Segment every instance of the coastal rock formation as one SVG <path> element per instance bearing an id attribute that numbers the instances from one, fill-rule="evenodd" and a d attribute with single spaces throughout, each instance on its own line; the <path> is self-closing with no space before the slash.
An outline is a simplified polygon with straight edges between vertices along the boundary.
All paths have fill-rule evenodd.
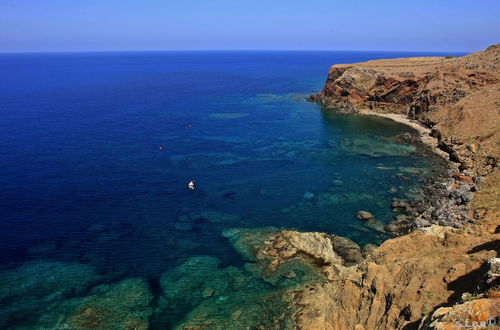
<path id="1" fill-rule="evenodd" d="M 281 292 L 299 309 L 294 314 L 294 327 L 302 329 L 415 329 L 421 324 L 424 329 L 446 329 L 437 324 L 453 320 L 453 309 L 437 309 L 438 306 L 446 306 L 461 303 L 465 312 L 474 306 L 481 306 L 485 308 L 480 316 L 472 310 L 462 319 L 472 321 L 499 317 L 497 285 L 492 282 L 496 279 L 499 234 L 489 233 L 476 234 L 466 233 L 461 229 L 434 225 L 398 238 L 388 240 L 379 247 L 368 247 L 364 257 L 355 243 L 345 238 L 319 233 L 303 233 L 289 230 L 277 231 L 266 229 L 262 231 L 235 229 L 227 231 L 224 235 L 231 238 L 233 243 L 255 262 L 245 267 L 255 272 L 272 285 L 280 285 L 280 279 L 290 280 L 306 269 L 303 265 L 311 265 L 324 276 L 297 286 L 281 286 L 287 290 Z M 487 295 L 481 294 L 485 290 L 489 290 Z M 313 272 L 314 268 L 309 268 L 308 272 Z"/>
<path id="2" fill-rule="evenodd" d="M 439 147 L 450 155 L 450 160 L 458 162 L 462 170 L 469 170 L 475 175 L 486 175 L 496 168 L 498 161 L 498 132 L 500 101 L 499 93 L 500 81 L 500 43 L 490 47 L 483 51 L 457 58 L 433 57 L 424 57 L 369 61 L 363 63 L 334 65 L 330 70 L 323 90 L 310 98 L 320 103 L 324 108 L 333 109 L 341 113 L 394 113 L 403 114 L 433 129 L 433 135 L 439 139 Z"/>
<path id="3" fill-rule="evenodd" d="M 334 251 L 331 238 L 327 234 L 321 233 L 314 233 L 306 232 L 304 233 L 286 230 L 279 233 L 271 240 L 272 244 L 266 244 L 266 249 L 261 253 L 284 260 L 290 259 L 301 255 L 305 258 L 314 260 L 312 261 L 319 264 L 329 264 L 342 262 L 340 258 Z"/>
<path id="4" fill-rule="evenodd" d="M 301 308 L 296 315 L 297 326 L 302 329 L 409 329 L 418 327 L 423 317 L 434 310 L 436 306 L 453 304 L 460 301 L 464 293 L 474 293 L 482 281 L 487 270 L 485 266 L 488 259 L 497 255 L 499 246 L 485 244 L 500 235 L 477 236 L 463 233 L 450 227 L 432 226 L 423 231 L 417 231 L 401 237 L 388 240 L 370 254 L 364 262 L 348 267 L 333 263 L 326 270 L 328 281 L 305 289 L 295 296 L 296 302 Z M 491 307 L 483 312 L 489 317 L 497 317 L 500 311 Z M 494 307 L 498 300 L 488 302 Z"/>
<path id="5" fill-rule="evenodd" d="M 261 229 L 228 229 L 223 232 L 223 236 L 228 238 L 238 252 L 243 256 L 247 263 L 241 268 L 231 266 L 223 268 L 217 258 L 205 256 L 189 258 L 177 268 L 168 271 L 160 278 L 160 285 L 163 292 L 153 318 L 153 327 L 185 329 L 243 329 L 250 328 L 273 329 L 278 328 L 289 329 L 294 328 L 294 320 L 292 316 L 297 307 L 290 303 L 290 292 L 301 288 L 305 285 L 324 281 L 320 269 L 316 268 L 316 262 L 321 264 L 342 261 L 333 251 L 331 237 L 325 234 L 313 233 L 301 233 L 290 231 L 281 232 L 275 228 Z M 183 320 L 177 319 L 184 316 L 182 310 L 191 310 Z"/>
<path id="6" fill-rule="evenodd" d="M 429 129 L 431 136 L 420 136 L 427 141 L 438 140 L 435 144 L 454 164 L 449 171 L 423 182 L 422 191 L 410 201 L 396 199 L 392 206 L 399 214 L 396 220 L 385 226 L 385 231 L 407 235 L 385 241 L 380 247 L 365 249 L 365 259 L 350 265 L 333 263 L 321 268 L 328 281 L 307 287 L 294 295 L 296 305 L 302 308 L 295 314 L 297 327 L 304 329 L 456 329 L 458 323 L 465 326 L 495 326 L 500 318 L 500 297 L 498 284 L 500 240 L 500 197 L 498 189 L 500 178 L 498 171 L 500 108 L 500 43 L 483 51 L 458 58 L 431 57 L 368 61 L 364 63 L 335 65 L 331 68 L 324 89 L 309 99 L 320 103 L 325 109 L 333 109 L 340 113 L 379 114 L 393 118 L 394 114 L 401 115 Z M 413 145 L 413 136 L 394 137 L 393 142 L 406 145 Z"/>
<path id="7" fill-rule="evenodd" d="M 390 222 L 385 228 L 387 232 L 403 234 L 421 228 L 435 224 L 460 228 L 469 222 L 474 222 L 477 218 L 472 216 L 469 205 L 476 191 L 479 190 L 479 185 L 473 182 L 470 177 L 459 175 L 455 169 L 451 169 L 446 173 L 429 178 L 422 179 L 422 190 L 421 195 L 409 200 L 405 200 L 397 199 L 393 201 L 392 206 L 396 212 L 403 213 L 396 216 L 396 220 Z"/>
<path id="8" fill-rule="evenodd" d="M 272 267 L 277 268 L 283 263 L 290 260 L 298 258 L 318 267 L 330 265 L 350 265 L 358 263 L 364 259 L 361 252 L 361 248 L 354 242 L 347 238 L 323 233 L 311 232 L 301 232 L 288 230 L 284 230 L 272 235 L 271 234 L 257 252 L 257 260 L 270 259 L 269 263 Z"/>
<path id="9" fill-rule="evenodd" d="M 429 317 L 423 321 L 419 328 L 423 330 L 441 330 L 467 328 L 492 328 L 500 325 L 497 315 L 500 308 L 500 300 L 498 296 L 499 292 L 497 290 L 497 296 L 485 298 L 482 298 L 467 302 L 451 307 L 444 307 L 437 310 Z"/>

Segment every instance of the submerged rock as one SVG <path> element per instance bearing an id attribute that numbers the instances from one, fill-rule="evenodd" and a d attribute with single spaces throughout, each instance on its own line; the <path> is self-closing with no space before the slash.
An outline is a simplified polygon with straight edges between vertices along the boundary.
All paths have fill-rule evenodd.
<path id="1" fill-rule="evenodd" d="M 76 295 L 82 294 L 92 286 L 102 279 L 92 266 L 76 263 L 48 262 L 30 262 L 17 268 L 0 272 L 0 303 L 2 307 L 0 310 L 0 323 L 0 327 L 5 329 L 7 322 L 19 320 L 31 319 L 50 305 L 56 303 L 60 303 Z"/>
<path id="2" fill-rule="evenodd" d="M 39 297 L 59 292 L 59 296 L 84 292 L 88 287 L 101 279 L 92 266 L 76 263 L 48 262 L 29 262 L 15 269 L 0 272 L 0 300 L 15 297 L 37 296 Z"/>
<path id="3" fill-rule="evenodd" d="M 373 218 L 370 219 L 365 221 L 364 225 L 369 228 L 375 231 L 377 231 L 381 233 L 385 233 L 386 231 L 383 223 Z"/>
<path id="4" fill-rule="evenodd" d="M 160 298 L 155 312 L 154 321 L 159 327 L 165 328 L 190 329 L 194 328 L 237 329 L 249 327 L 268 326 L 275 320 L 280 323 L 290 322 L 292 318 L 287 314 L 292 311 L 283 299 L 285 281 L 294 281 L 293 277 L 283 278 L 272 286 L 265 282 L 249 266 L 243 269 L 232 267 L 221 268 L 219 259 L 207 256 L 191 257 L 178 267 L 162 275 L 160 282 L 163 294 Z M 184 316 L 182 310 L 192 310 L 183 320 L 179 319 Z M 269 319 L 262 317 L 264 311 Z"/>
<path id="5" fill-rule="evenodd" d="M 236 119 L 248 116 L 250 114 L 248 113 L 213 113 L 209 116 L 213 118 L 224 119 Z"/>
<path id="6" fill-rule="evenodd" d="M 272 227 L 265 227 L 267 228 L 249 229 L 227 229 L 222 232 L 222 236 L 228 238 L 231 243 L 233 247 L 245 260 L 256 261 L 258 252 L 264 245 L 265 241 L 269 239 L 273 235 L 279 231 L 279 229 Z"/>
<path id="7" fill-rule="evenodd" d="M 181 231 L 190 231 L 195 229 L 201 226 L 205 223 L 219 224 L 232 225 L 237 225 L 241 221 L 241 217 L 235 215 L 218 212 L 216 211 L 207 210 L 199 212 L 183 215 L 178 218 L 175 224 L 176 230 Z"/>
<path id="8" fill-rule="evenodd" d="M 314 194 L 310 192 L 307 192 L 303 194 L 303 198 L 307 200 L 310 200 L 314 198 L 315 194 Z"/>
<path id="9" fill-rule="evenodd" d="M 32 262 L 13 270 L 0 273 L 0 302 L 3 306 L 0 312 L 0 326 L 7 329 L 9 323 L 24 324 L 26 329 L 133 329 L 144 330 L 148 329 L 148 321 L 153 310 L 149 306 L 152 299 L 147 283 L 141 279 L 128 279 L 115 284 L 104 284 L 93 288 L 90 293 L 86 293 L 89 288 L 102 279 L 91 266 L 74 263 L 42 262 Z M 6 302 L 10 303 L 4 306 Z"/>
<path id="10" fill-rule="evenodd" d="M 214 166 L 227 166 L 237 164 L 251 159 L 249 157 L 245 157 L 230 153 L 191 153 L 193 154 L 178 155 L 172 156 L 170 160 L 173 167 L 178 168 L 206 168 L 207 164 Z"/>
<path id="11" fill-rule="evenodd" d="M 67 322 L 70 326 L 70 328 L 77 329 L 100 328 L 105 329 L 131 329 L 144 330 L 148 329 L 148 321 L 152 313 L 152 309 L 149 305 L 153 297 L 146 282 L 142 279 L 134 278 L 130 278 L 122 281 L 116 284 L 108 284 L 99 286 L 93 289 L 88 297 L 84 298 L 82 303 L 75 310 L 73 314 Z"/>
<path id="12" fill-rule="evenodd" d="M 223 297 L 226 299 L 209 299 L 204 301 L 189 313 L 183 321 L 174 327 L 176 329 L 188 330 L 197 329 L 291 329 L 295 328 L 293 317 L 296 308 L 290 305 L 288 301 L 284 299 L 286 293 L 282 291 L 263 290 L 260 288 L 250 288 L 249 286 L 248 290 L 234 292 L 229 296 Z"/>
<path id="13" fill-rule="evenodd" d="M 369 220 L 374 218 L 374 217 L 370 212 L 364 211 L 358 211 L 357 216 L 358 219 L 363 220 Z"/>
<path id="14" fill-rule="evenodd" d="M 114 284 L 106 284 L 95 287 L 88 296 L 81 298 L 75 298 L 67 301 L 59 305 L 48 309 L 38 321 L 36 328 L 51 329 L 73 329 L 77 330 L 90 329 L 128 329 L 147 330 L 149 327 L 149 319 L 152 314 L 152 309 L 150 306 L 153 297 L 146 282 L 142 279 L 136 278 L 130 278 Z"/>
<path id="15" fill-rule="evenodd" d="M 332 185 L 337 186 L 341 186 L 345 183 L 341 180 L 339 179 L 335 179 L 331 181 Z"/>
<path id="16" fill-rule="evenodd" d="M 416 148 L 413 146 L 398 144 L 372 136 L 363 137 L 348 139 L 344 139 L 340 141 L 340 148 L 344 151 L 350 153 L 358 154 L 371 157 L 372 158 L 378 158 L 386 156 L 404 156 L 415 152 Z"/>

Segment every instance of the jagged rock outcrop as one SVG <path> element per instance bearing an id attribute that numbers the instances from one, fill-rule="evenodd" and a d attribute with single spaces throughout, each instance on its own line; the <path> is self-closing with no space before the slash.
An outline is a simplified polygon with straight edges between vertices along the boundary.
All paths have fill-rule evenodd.
<path id="1" fill-rule="evenodd" d="M 302 258 L 317 266 L 321 267 L 334 264 L 341 265 L 348 265 L 355 264 L 363 260 L 363 258 L 360 247 L 354 242 L 347 238 L 323 233 L 311 232 L 300 232 L 288 230 L 284 230 L 276 234 L 266 241 L 263 248 L 258 252 L 258 258 L 270 257 L 274 260 L 270 264 L 276 266 L 285 261 L 295 258 Z"/>
<path id="2" fill-rule="evenodd" d="M 438 309 L 422 322 L 418 329 L 421 330 L 445 330 L 470 328 L 491 329 L 498 329 L 500 326 L 500 320 L 498 317 L 500 309 L 500 300 L 497 293 L 496 297 L 481 298 L 470 301 L 451 307 L 443 307 Z"/>
<path id="3" fill-rule="evenodd" d="M 298 328 L 305 329 L 416 329 L 424 316 L 431 312 L 439 305 L 450 305 L 460 301 L 464 293 L 474 293 L 482 281 L 487 270 L 485 266 L 488 259 L 497 255 L 499 246 L 494 244 L 484 244 L 495 238 L 495 235 L 482 236 L 470 235 L 449 227 L 432 226 L 408 235 L 386 241 L 362 262 L 348 267 L 335 263 L 323 268 L 323 272 L 329 280 L 325 283 L 313 285 L 295 295 L 296 302 L 302 309 L 295 315 Z M 483 313 L 489 317 L 497 317 L 500 309 L 488 308 Z"/>
<path id="4" fill-rule="evenodd" d="M 457 58 L 425 57 L 370 61 L 362 63 L 334 65 L 330 70 L 323 90 L 310 98 L 320 103 L 324 108 L 333 109 L 341 113 L 352 113 L 370 111 L 382 113 L 395 113 L 404 114 L 433 129 L 434 135 L 439 141 L 439 147 L 450 154 L 450 160 L 460 163 L 461 170 L 468 170 L 475 175 L 487 175 L 497 167 L 499 150 L 498 124 L 500 123 L 500 44 L 496 44 L 483 51 Z"/>
<path id="5" fill-rule="evenodd" d="M 350 266 L 334 264 L 322 268 L 328 282 L 310 287 L 296 294 L 297 304 L 302 307 L 296 315 L 296 323 L 301 329 L 455 329 L 458 322 L 479 322 L 500 319 L 498 284 L 498 254 L 500 250 L 500 197 L 498 189 L 500 178 L 498 171 L 500 108 L 500 43 L 482 51 L 459 58 L 428 57 L 370 61 L 363 63 L 334 65 L 330 70 L 324 89 L 309 99 L 320 103 L 325 109 L 333 109 L 340 113 L 371 113 L 404 115 L 432 130 L 430 136 L 438 140 L 437 147 L 446 153 L 451 161 L 457 163 L 456 169 L 450 169 L 449 175 L 423 184 L 424 197 L 415 201 L 394 200 L 393 207 L 403 213 L 385 228 L 389 232 L 410 233 L 404 236 L 387 241 L 377 248 L 370 248 L 365 259 Z M 398 140 L 411 144 L 410 137 L 402 136 Z"/>
<path id="6" fill-rule="evenodd" d="M 479 189 L 480 182 L 474 182 L 471 177 L 461 175 L 455 170 L 449 169 L 448 173 L 435 176 L 421 181 L 422 194 L 419 198 L 407 201 L 405 200 L 395 199 L 392 204 L 394 211 L 399 212 L 395 220 L 389 222 L 385 227 L 385 231 L 396 234 L 404 234 L 420 228 L 426 227 L 434 224 L 459 228 L 470 222 L 475 222 L 479 217 L 472 215 L 469 205 L 474 195 Z"/>

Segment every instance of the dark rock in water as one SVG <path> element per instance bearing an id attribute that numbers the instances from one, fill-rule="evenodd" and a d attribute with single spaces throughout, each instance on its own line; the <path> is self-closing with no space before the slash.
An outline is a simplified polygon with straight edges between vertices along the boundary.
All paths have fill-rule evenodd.
<path id="1" fill-rule="evenodd" d="M 39 320 L 34 328 L 41 329 L 130 329 L 145 330 L 149 328 L 149 319 L 152 314 L 152 308 L 149 306 L 153 298 L 147 283 L 143 279 L 135 278 L 130 278 L 115 284 L 106 284 L 100 285 L 92 289 L 89 295 L 82 298 L 76 298 L 68 300 L 59 305 L 49 307 Z"/>
<path id="2" fill-rule="evenodd" d="M 331 181 L 332 185 L 336 186 L 340 186 L 344 184 L 345 183 L 341 180 L 339 179 L 335 179 Z"/>
<path id="3" fill-rule="evenodd" d="M 399 190 L 397 188 L 393 186 L 394 187 L 392 187 L 387 191 L 392 194 L 393 194 L 397 192 Z"/>
<path id="4" fill-rule="evenodd" d="M 395 199 L 392 203 L 391 205 L 393 209 L 403 209 L 403 210 L 407 208 L 408 204 L 406 201 L 399 199 Z"/>
<path id="5" fill-rule="evenodd" d="M 361 220 L 369 220 L 374 218 L 374 217 L 370 212 L 364 211 L 359 211 L 357 214 L 357 218 Z"/>
<path id="6" fill-rule="evenodd" d="M 85 293 L 88 289 L 103 279 L 93 267 L 85 264 L 73 263 L 49 262 L 29 262 L 17 268 L 3 271 L 0 272 L 0 301 L 2 304 L 0 311 L 0 328 L 4 329 L 8 328 L 6 322 L 19 320 L 26 321 L 26 315 L 35 316 L 46 314 L 46 309 L 50 306 L 59 305 L 74 296 Z M 49 327 L 37 326 L 32 326 L 33 329 L 48 329 Z M 50 328 L 55 329 L 54 323 L 51 323 Z M 4 302 L 9 302 L 8 305 L 3 305 Z"/>
<path id="7" fill-rule="evenodd" d="M 420 144 L 420 139 L 418 135 L 409 133 L 410 132 L 406 132 L 399 134 L 391 138 L 390 141 L 394 143 L 408 145 L 416 145 Z"/>
<path id="8" fill-rule="evenodd" d="M 406 233 L 419 228 L 427 227 L 433 224 L 438 224 L 444 226 L 451 226 L 457 228 L 461 228 L 463 224 L 471 220 L 469 216 L 469 211 L 467 204 L 472 200 L 475 188 L 475 184 L 468 184 L 469 179 L 452 169 L 451 168 L 448 172 L 439 174 L 433 177 L 422 180 L 422 198 L 408 201 L 394 200 L 392 206 L 403 211 L 406 216 L 404 219 L 398 216 L 398 220 L 392 222 L 384 228 L 389 232 Z"/>
<path id="9" fill-rule="evenodd" d="M 400 228 L 394 223 L 390 223 L 388 224 L 384 227 L 385 231 L 390 232 L 388 233 L 393 233 L 398 232 Z"/>
<path id="10" fill-rule="evenodd" d="M 211 287 L 206 287 L 202 292 L 202 296 L 203 298 L 207 298 L 213 296 L 215 292 L 215 289 Z"/>
<path id="11" fill-rule="evenodd" d="M 360 263 L 364 260 L 363 255 L 361 251 L 360 246 L 351 240 L 347 238 L 339 236 L 332 236 L 333 250 L 344 260 L 344 264 L 348 266 Z"/>

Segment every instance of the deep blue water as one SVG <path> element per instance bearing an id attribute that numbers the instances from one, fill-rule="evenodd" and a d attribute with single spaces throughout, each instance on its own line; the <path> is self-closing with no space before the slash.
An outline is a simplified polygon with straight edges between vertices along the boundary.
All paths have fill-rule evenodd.
<path id="1" fill-rule="evenodd" d="M 241 266 L 243 262 L 220 232 L 225 229 L 272 226 L 310 231 L 323 231 L 349 237 L 360 244 L 379 243 L 388 237 L 384 234 L 366 227 L 355 217 L 357 210 L 369 210 L 382 224 L 395 216 L 390 209 L 391 198 L 403 196 L 424 175 L 431 174 L 437 160 L 421 158 L 389 142 L 390 137 L 411 129 L 386 119 L 356 116 L 339 116 L 321 110 L 316 104 L 304 102 L 304 97 L 321 89 L 330 65 L 382 58 L 440 54 L 369 52 L 153 52 L 143 53 L 0 54 L 0 264 L 3 269 L 11 269 L 33 260 L 75 262 L 93 265 L 109 282 L 130 277 L 141 277 L 155 283 L 160 275 L 176 267 L 189 257 L 204 255 L 216 257 L 225 265 Z M 179 217 L 204 210 L 237 215 L 220 220 L 185 224 Z M 193 193 L 187 189 L 188 180 L 196 180 L 197 188 Z M 396 173 L 404 173 L 411 181 L 397 179 Z"/>

